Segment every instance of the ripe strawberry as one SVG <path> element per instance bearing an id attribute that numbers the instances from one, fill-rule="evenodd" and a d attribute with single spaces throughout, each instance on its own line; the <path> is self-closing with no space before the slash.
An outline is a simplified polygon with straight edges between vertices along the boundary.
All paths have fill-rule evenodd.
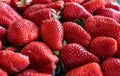
<path id="1" fill-rule="evenodd" d="M 62 13 L 62 17 L 64 20 L 71 21 L 72 20 L 85 18 L 86 19 L 91 16 L 92 16 L 84 7 L 79 4 L 75 2 L 70 2 L 66 3 Z"/>
<path id="2" fill-rule="evenodd" d="M 24 11 L 30 4 L 31 6 L 32 0 L 11 0 L 11 3 L 10 3 L 13 8 L 18 11 Z"/>
<path id="3" fill-rule="evenodd" d="M 116 39 L 117 43 L 117 51 L 116 56 L 119 57 L 120 57 L 120 37 Z"/>
<path id="4" fill-rule="evenodd" d="M 21 19 L 23 18 L 12 8 L 7 4 L 3 2 L 0 2 L 0 25 L 8 27 L 10 25 L 14 22 Z"/>
<path id="5" fill-rule="evenodd" d="M 65 66 L 68 70 L 73 69 L 80 66 L 84 65 L 91 62 L 95 62 L 99 63 L 100 61 L 98 57 L 93 54 L 89 52 L 83 47 L 81 45 L 74 43 L 70 43 L 72 44 L 68 44 L 62 48 L 61 53 L 60 55 L 63 62 Z"/>
<path id="6" fill-rule="evenodd" d="M 29 14 L 33 13 L 40 10 L 44 8 L 52 8 L 56 10 L 61 10 L 63 8 L 64 2 L 62 1 L 56 1 L 54 2 L 53 2 L 49 4 L 36 4 L 32 5 L 25 10 L 24 13 L 25 18 L 28 18 Z"/>
<path id="7" fill-rule="evenodd" d="M 21 73 L 14 75 L 17 76 L 53 76 L 51 74 L 41 73 L 33 69 L 27 69 Z"/>
<path id="8" fill-rule="evenodd" d="M 52 2 L 52 0 L 32 0 L 32 4 L 47 4 Z"/>
<path id="9" fill-rule="evenodd" d="M 3 42 L 5 42 L 6 38 L 7 31 L 4 27 L 0 26 L 0 40 Z"/>
<path id="10" fill-rule="evenodd" d="M 99 9 L 103 7 L 104 7 L 105 3 L 105 0 L 90 0 L 88 1 L 84 3 L 83 2 L 83 7 L 87 10 L 92 13 L 97 11 Z"/>
<path id="11" fill-rule="evenodd" d="M 10 5 L 10 1 L 12 0 L 0 0 L 2 2 L 4 2 Z"/>
<path id="12" fill-rule="evenodd" d="M 105 8 L 111 8 L 117 11 L 120 11 L 120 6 L 117 4 L 111 3 L 107 3 L 105 6 Z"/>
<path id="13" fill-rule="evenodd" d="M 17 46 L 22 44 L 26 44 L 37 39 L 39 36 L 39 29 L 35 24 L 30 21 L 25 19 L 21 19 L 21 20 L 15 22 L 10 26 L 8 27 L 7 36 L 8 41 L 12 43 L 12 44 Z"/>
<path id="14" fill-rule="evenodd" d="M 102 8 L 104 9 L 100 9 L 97 13 L 97 15 L 109 17 L 115 19 L 116 21 L 120 23 L 120 12 L 115 10 L 111 8 Z"/>
<path id="15" fill-rule="evenodd" d="M 37 11 L 30 14 L 29 13 L 28 19 L 34 22 L 38 25 L 40 25 L 42 22 L 43 21 L 47 19 L 49 19 L 53 17 L 55 16 L 53 15 L 57 15 L 55 10 L 51 8 L 44 8 L 42 9 Z"/>
<path id="16" fill-rule="evenodd" d="M 85 28 L 85 29 L 91 36 L 92 37 L 94 38 L 98 36 L 106 36 L 116 38 L 120 36 L 120 24 L 118 23 L 113 19 L 108 17 L 100 16 L 94 16 L 90 17 L 86 20 L 84 28 Z"/>
<path id="17" fill-rule="evenodd" d="M 88 48 L 89 51 L 99 57 L 102 58 L 112 57 L 117 51 L 117 41 L 114 39 L 110 37 L 97 37 L 93 39 L 90 44 Z"/>
<path id="18" fill-rule="evenodd" d="M 83 46 L 87 46 L 89 43 L 91 39 L 91 36 L 79 25 L 73 22 L 65 22 L 64 24 L 63 22 L 64 32 L 64 36 L 65 40 L 69 43 L 78 43 L 82 45 Z"/>
<path id="19" fill-rule="evenodd" d="M 2 69 L 0 67 L 0 76 L 8 76 L 8 73 Z"/>
<path id="20" fill-rule="evenodd" d="M 9 73 L 16 73 L 21 71 L 25 69 L 29 64 L 29 60 L 28 56 L 23 55 L 20 53 L 16 53 L 12 51 L 8 51 L 5 50 L 1 51 L 0 52 L 0 59 L 1 57 L 0 62 L 0 67 Z"/>
<path id="21" fill-rule="evenodd" d="M 3 45 L 1 39 L 0 42 L 0 50 L 2 50 Z"/>
<path id="22" fill-rule="evenodd" d="M 64 1 L 66 4 L 67 2 L 76 2 L 76 3 L 83 3 L 85 0 L 61 0 L 61 1 Z M 58 1 L 58 0 L 57 0 Z M 59 1 L 60 1 L 60 0 Z"/>
<path id="23" fill-rule="evenodd" d="M 44 42 L 53 50 L 60 50 L 62 48 L 63 36 L 63 27 L 61 23 L 56 19 L 52 19 L 54 18 L 50 19 L 49 19 L 45 21 L 40 25 L 40 29 L 41 37 L 43 41 Z"/>
<path id="24" fill-rule="evenodd" d="M 53 72 L 54 70 L 55 72 L 56 66 L 57 61 L 58 63 L 58 58 L 54 55 L 49 47 L 45 44 L 41 42 L 35 41 L 33 42 L 32 42 L 28 44 L 22 49 L 21 53 L 25 55 L 29 56 L 30 60 L 30 65 L 31 67 L 36 69 L 41 72 L 48 73 L 52 74 Z"/>
<path id="25" fill-rule="evenodd" d="M 65 74 L 65 76 L 103 76 L 102 71 L 101 73 L 101 69 L 98 63 L 94 62 L 90 62 L 92 63 L 89 63 L 80 67 L 76 68 Z"/>
<path id="26" fill-rule="evenodd" d="M 110 58 L 106 59 L 106 60 L 102 62 L 101 67 L 102 73 L 103 71 L 104 76 L 119 76 L 120 74 L 120 68 L 119 70 L 120 66 L 120 59 L 118 58 Z"/>

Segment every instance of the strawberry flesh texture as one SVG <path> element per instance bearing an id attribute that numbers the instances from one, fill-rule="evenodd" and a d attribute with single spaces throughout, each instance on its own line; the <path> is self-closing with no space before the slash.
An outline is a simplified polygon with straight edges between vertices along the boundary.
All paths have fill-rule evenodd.
<path id="1" fill-rule="evenodd" d="M 89 43 L 91 39 L 91 36 L 79 25 L 73 22 L 65 22 L 64 24 L 63 22 L 64 32 L 64 39 L 69 43 L 78 43 L 82 45 L 83 46 L 87 46 Z"/>
<path id="2" fill-rule="evenodd" d="M 13 45 L 18 46 L 22 44 L 23 44 L 23 45 L 35 40 L 39 37 L 39 28 L 36 26 L 38 25 L 36 25 L 32 22 L 28 20 L 24 19 L 22 19 L 18 21 L 13 23 L 12 25 L 8 27 L 7 36 L 8 41 L 13 44 Z"/>
<path id="3" fill-rule="evenodd" d="M 99 57 L 102 58 L 112 57 L 117 51 L 117 41 L 114 39 L 110 37 L 97 37 L 93 39 L 90 44 L 88 48 L 88 52 L 89 51 Z"/>
<path id="4" fill-rule="evenodd" d="M 3 42 L 7 41 L 6 40 L 7 33 L 7 29 L 3 28 L 5 27 L 0 26 L 0 40 Z"/>
<path id="5" fill-rule="evenodd" d="M 41 73 L 33 69 L 27 69 L 25 70 L 21 73 L 14 75 L 17 76 L 53 76 L 51 74 Z"/>
<path id="6" fill-rule="evenodd" d="M 98 57 L 93 54 L 89 52 L 83 47 L 81 45 L 74 43 L 70 43 L 72 44 L 68 44 L 62 48 L 61 53 L 60 55 L 63 62 L 65 66 L 68 70 L 74 69 L 75 68 L 86 64 L 91 62 L 95 62 L 99 63 L 100 61 Z"/>
<path id="7" fill-rule="evenodd" d="M 0 19 L 0 23 L 2 26 L 6 26 L 7 27 L 13 23 L 14 22 L 23 18 L 12 8 L 7 4 L 3 2 L 0 2 L 0 8 L 1 6 L 0 11 L 0 17 L 1 15 Z M 8 13 L 8 11 L 9 11 L 9 12 Z"/>
<path id="8" fill-rule="evenodd" d="M 119 76 L 120 74 L 120 68 L 119 70 L 120 66 L 120 59 L 118 58 L 113 58 L 111 57 L 102 62 L 101 67 L 102 73 L 103 71 L 104 76 Z"/>
<path id="9" fill-rule="evenodd" d="M 91 16 L 92 16 L 83 6 L 75 2 L 69 2 L 65 4 L 62 14 L 62 17 L 64 21 L 71 21 L 77 19 L 86 19 Z"/>
<path id="10" fill-rule="evenodd" d="M 16 53 L 12 51 L 9 51 L 4 50 L 0 51 L 0 59 L 1 57 L 0 62 L 0 67 L 9 73 L 16 73 L 21 71 L 25 69 L 29 64 L 29 60 L 28 56 L 23 55 L 20 53 Z"/>
<path id="11" fill-rule="evenodd" d="M 90 34 L 92 38 L 94 38 L 98 36 L 106 36 L 110 37 L 117 38 L 120 36 L 120 24 L 118 23 L 113 19 L 108 17 L 100 16 L 93 16 L 91 17 L 90 17 L 86 20 L 85 25 L 84 27 L 86 31 Z"/>
<path id="12" fill-rule="evenodd" d="M 49 19 L 45 21 L 39 26 L 41 26 L 40 29 L 41 37 L 43 41 L 44 42 L 53 50 L 60 50 L 62 48 L 63 36 L 63 27 L 61 23 L 56 19 Z"/>
<path id="13" fill-rule="evenodd" d="M 65 76 L 103 76 L 101 69 L 98 63 L 94 62 L 93 62 L 86 64 L 80 67 L 74 69 L 65 74 Z"/>
<path id="14" fill-rule="evenodd" d="M 39 71 L 42 72 L 52 74 L 53 72 L 54 70 L 55 72 L 56 66 L 57 61 L 58 63 L 58 58 L 53 54 L 51 50 L 47 45 L 42 42 L 41 42 L 36 41 L 32 42 L 28 44 L 22 49 L 21 53 L 27 56 L 29 56 L 30 60 L 30 67 L 34 68 Z"/>

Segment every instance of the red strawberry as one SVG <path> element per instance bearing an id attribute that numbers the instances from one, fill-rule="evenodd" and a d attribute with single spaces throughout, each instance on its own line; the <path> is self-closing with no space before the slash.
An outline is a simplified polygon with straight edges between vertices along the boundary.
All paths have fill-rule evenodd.
<path id="1" fill-rule="evenodd" d="M 117 10 L 115 11 L 120 11 L 120 6 L 117 4 L 112 3 L 108 3 L 104 6 L 107 8 L 111 8 Z"/>
<path id="2" fill-rule="evenodd" d="M 90 17 L 86 20 L 85 25 L 84 27 L 87 32 L 92 36 L 90 37 L 94 37 L 92 38 L 99 36 L 106 36 L 116 38 L 120 36 L 120 24 L 118 23 L 113 19 L 108 17 L 100 16 L 93 16 L 91 17 Z"/>
<path id="3" fill-rule="evenodd" d="M 117 43 L 117 51 L 116 56 L 119 57 L 120 57 L 120 37 L 116 39 Z"/>
<path id="4" fill-rule="evenodd" d="M 47 4 L 52 2 L 52 0 L 32 0 L 32 4 Z"/>
<path id="5" fill-rule="evenodd" d="M 14 22 L 21 19 L 23 18 L 12 8 L 7 4 L 3 2 L 0 2 L 0 25 L 8 27 L 10 25 Z"/>
<path id="6" fill-rule="evenodd" d="M 60 55 L 63 62 L 65 66 L 68 70 L 73 69 L 80 66 L 84 65 L 91 62 L 95 62 L 99 63 L 100 61 L 98 57 L 93 54 L 89 52 L 83 47 L 81 45 L 74 43 L 70 43 L 72 44 L 67 44 L 66 47 L 65 45 L 61 51 L 61 54 Z"/>
<path id="7" fill-rule="evenodd" d="M 0 0 L 2 2 L 6 2 L 4 3 L 10 4 L 10 1 L 12 0 Z"/>
<path id="8" fill-rule="evenodd" d="M 1 51 L 0 52 L 0 59 L 1 57 L 0 62 L 0 67 L 9 73 L 16 73 L 21 71 L 25 69 L 29 64 L 29 60 L 28 56 L 23 55 L 20 53 L 16 53 L 12 51 L 8 51 L 5 50 Z"/>
<path id="9" fill-rule="evenodd" d="M 49 19 L 45 21 L 40 25 L 40 31 L 42 40 L 53 50 L 60 50 L 62 48 L 63 36 L 63 27 L 61 23 L 56 19 Z"/>
<path id="10" fill-rule="evenodd" d="M 0 50 L 2 50 L 3 45 L 1 39 L 0 42 Z"/>
<path id="11" fill-rule="evenodd" d="M 83 3 L 85 0 L 61 0 L 61 1 L 64 1 L 66 4 L 67 2 L 76 2 L 76 3 Z M 57 0 L 58 1 L 58 0 Z M 60 1 L 60 0 L 59 1 Z"/>
<path id="12" fill-rule="evenodd" d="M 0 76 L 8 76 L 8 73 L 2 69 L 0 67 Z"/>
<path id="13" fill-rule="evenodd" d="M 52 8 L 56 10 L 61 10 L 63 8 L 64 2 L 62 1 L 55 1 L 57 2 L 53 2 L 49 4 L 35 4 L 27 8 L 24 13 L 24 16 L 27 18 L 29 15 L 30 14 L 40 10 L 44 8 Z"/>
<path id="14" fill-rule="evenodd" d="M 106 60 L 102 62 L 101 67 L 102 73 L 103 71 L 104 76 L 119 76 L 120 74 L 120 68 L 119 70 L 120 66 L 120 59 L 118 58 L 110 58 L 106 59 Z"/>
<path id="15" fill-rule="evenodd" d="M 97 15 L 109 17 L 115 19 L 116 21 L 120 23 L 120 12 L 115 10 L 111 8 L 102 8 L 104 9 L 100 9 L 97 13 Z"/>
<path id="16" fill-rule="evenodd" d="M 42 22 L 43 21 L 47 19 L 49 19 L 53 17 L 55 16 L 53 15 L 57 15 L 55 10 L 51 8 L 46 8 L 39 10 L 30 14 L 29 13 L 28 19 L 34 22 L 38 25 L 40 25 Z"/>
<path id="17" fill-rule="evenodd" d="M 48 73 L 52 74 L 53 72 L 54 70 L 55 72 L 56 66 L 57 61 L 58 63 L 58 58 L 54 55 L 49 47 L 45 44 L 41 42 L 33 41 L 35 42 L 32 42 L 28 44 L 22 49 L 21 53 L 25 55 L 29 56 L 30 60 L 30 65 L 31 67 L 36 69 L 41 72 Z"/>
<path id="18" fill-rule="evenodd" d="M 72 20 L 85 18 L 86 19 L 90 16 L 92 16 L 84 7 L 79 4 L 75 2 L 70 2 L 66 3 L 62 13 L 62 18 L 65 20 L 71 21 Z"/>
<path id="19" fill-rule="evenodd" d="M 90 62 L 92 63 L 89 63 L 80 67 L 76 68 L 65 74 L 65 76 L 103 76 L 102 71 L 101 73 L 101 69 L 98 63 L 94 62 Z"/>
<path id="20" fill-rule="evenodd" d="M 32 2 L 32 0 L 11 0 L 11 3 L 10 3 L 13 8 L 18 11 L 24 11 Z"/>
<path id="21" fill-rule="evenodd" d="M 51 74 L 41 73 L 33 69 L 26 69 L 26 70 L 21 73 L 20 73 L 14 76 L 53 76 Z"/>
<path id="22" fill-rule="evenodd" d="M 83 4 L 83 7 L 87 10 L 92 13 L 97 11 L 99 9 L 103 7 L 104 7 L 105 3 L 105 1 L 103 0 L 90 0 L 86 2 Z"/>
<path id="23" fill-rule="evenodd" d="M 64 36 L 65 40 L 69 43 L 78 43 L 82 45 L 83 46 L 87 46 L 89 43 L 91 39 L 91 36 L 79 25 L 73 22 L 65 22 L 64 24 L 63 22 L 64 32 Z"/>
<path id="24" fill-rule="evenodd" d="M 97 37 L 93 39 L 90 44 L 88 48 L 89 51 L 99 57 L 102 58 L 112 57 L 117 51 L 117 44 L 116 40 L 110 37 Z"/>
<path id="25" fill-rule="evenodd" d="M 10 26 L 8 27 L 7 36 L 8 41 L 12 43 L 13 45 L 17 45 L 26 44 L 37 39 L 39 36 L 39 29 L 35 24 L 30 21 L 25 19 L 21 19 L 21 20 L 15 22 Z"/>
<path id="26" fill-rule="evenodd" d="M 4 27 L 0 26 L 0 40 L 3 42 L 5 42 L 6 38 L 7 31 Z"/>

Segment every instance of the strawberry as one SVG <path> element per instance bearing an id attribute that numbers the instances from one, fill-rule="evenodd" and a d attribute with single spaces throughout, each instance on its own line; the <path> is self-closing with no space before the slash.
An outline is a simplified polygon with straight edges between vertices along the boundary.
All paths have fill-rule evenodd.
<path id="1" fill-rule="evenodd" d="M 111 8 L 102 8 L 104 9 L 100 9 L 97 13 L 97 15 L 109 17 L 115 19 L 116 21 L 120 23 L 120 12 L 115 10 Z"/>
<path id="2" fill-rule="evenodd" d="M 93 62 L 86 64 L 80 67 L 74 69 L 65 74 L 65 76 L 103 76 L 102 71 L 101 73 L 101 69 L 98 63 L 94 62 Z"/>
<path id="3" fill-rule="evenodd" d="M 114 39 L 110 37 L 97 37 L 93 39 L 90 44 L 88 48 L 88 52 L 89 51 L 99 57 L 102 58 L 112 57 L 117 51 L 117 41 Z"/>
<path id="4" fill-rule="evenodd" d="M 82 4 L 85 9 L 92 13 L 96 12 L 97 10 L 105 6 L 105 0 L 90 0 Z"/>
<path id="5" fill-rule="evenodd" d="M 5 50 L 1 51 L 0 52 L 0 59 L 1 57 L 0 62 L 0 67 L 9 73 L 16 73 L 21 71 L 25 69 L 29 64 L 29 60 L 28 56 L 23 55 L 20 53 L 16 53 L 12 51 L 8 51 Z"/>
<path id="6" fill-rule="evenodd" d="M 86 19 L 91 16 L 92 16 L 84 7 L 79 4 L 75 2 L 69 2 L 65 4 L 62 14 L 62 19 L 63 17 L 64 21 L 71 21 L 72 20 L 85 18 Z"/>
<path id="7" fill-rule="evenodd" d="M 32 0 L 11 0 L 11 3 L 10 3 L 13 8 L 18 11 L 24 11 L 30 4 L 31 6 Z"/>
<path id="8" fill-rule="evenodd" d="M 120 57 L 120 37 L 116 39 L 117 43 L 117 51 L 116 56 L 119 57 Z"/>
<path id="9" fill-rule="evenodd" d="M 53 17 L 55 16 L 53 15 L 57 15 L 55 10 L 51 8 L 44 8 L 42 9 L 37 11 L 30 14 L 29 13 L 28 19 L 34 22 L 38 25 L 40 25 L 42 22 L 43 21 L 47 19 L 49 19 Z"/>
<path id="10" fill-rule="evenodd" d="M 34 41 L 30 43 L 25 46 L 21 51 L 21 53 L 27 56 L 29 56 L 30 60 L 30 65 L 31 67 L 36 69 L 41 72 L 48 73 L 52 74 L 53 72 L 54 70 L 55 72 L 56 66 L 57 61 L 58 63 L 58 58 L 54 55 L 49 47 L 45 44 L 42 42 Z"/>
<path id="11" fill-rule="evenodd" d="M 3 2 L 0 2 L 0 25 L 8 27 L 10 25 L 14 22 L 21 19 L 23 18 L 12 8 L 7 4 Z M 9 11 L 9 12 L 8 13 L 8 11 Z"/>
<path id="12" fill-rule="evenodd" d="M 23 44 L 23 45 L 35 40 L 39 37 L 39 29 L 34 23 L 30 21 L 25 19 L 21 19 L 21 20 L 15 22 L 10 26 L 8 27 L 7 36 L 8 41 L 12 43 L 13 45 L 17 46 Z"/>
<path id="13" fill-rule="evenodd" d="M 105 8 L 111 8 L 117 11 L 120 11 L 120 6 L 117 4 L 111 3 L 107 3 L 105 6 Z"/>
<path id="14" fill-rule="evenodd" d="M 8 47 L 6 47 L 5 50 L 10 51 L 16 51 L 18 49 L 16 47 L 10 46 Z"/>
<path id="15" fill-rule="evenodd" d="M 8 76 L 8 73 L 2 69 L 0 67 L 0 76 Z"/>
<path id="16" fill-rule="evenodd" d="M 0 50 L 2 50 L 3 45 L 1 39 L 0 42 Z"/>
<path id="17" fill-rule="evenodd" d="M 113 19 L 108 17 L 100 16 L 94 16 L 90 17 L 86 20 L 84 28 L 85 28 L 85 29 L 91 36 L 92 37 L 94 38 L 98 36 L 106 36 L 116 38 L 120 36 L 120 24 L 118 23 Z"/>
<path id="18" fill-rule="evenodd" d="M 102 73 L 103 71 L 104 76 L 119 76 L 120 74 L 120 68 L 119 70 L 120 66 L 120 59 L 119 58 L 115 58 L 111 57 L 102 62 L 101 67 Z"/>
<path id="19" fill-rule="evenodd" d="M 63 36 L 63 27 L 61 23 L 56 19 L 52 19 L 54 18 L 50 19 L 49 19 L 45 21 L 40 25 L 40 29 L 41 37 L 43 41 L 44 42 L 53 50 L 60 50 L 62 48 Z"/>
<path id="20" fill-rule="evenodd" d="M 25 10 L 24 13 L 25 18 L 28 18 L 29 14 L 33 13 L 40 10 L 44 8 L 52 8 L 56 10 L 61 10 L 63 8 L 64 2 L 62 1 L 57 1 L 47 4 L 36 4 L 32 5 Z"/>
<path id="21" fill-rule="evenodd" d="M 64 24 L 63 22 L 64 32 L 64 36 L 65 40 L 69 43 L 78 43 L 82 45 L 83 46 L 87 46 L 89 43 L 91 39 L 91 36 L 79 25 L 73 22 L 65 22 Z"/>
<path id="22" fill-rule="evenodd" d="M 5 42 L 6 38 L 7 31 L 4 27 L 0 26 L 0 40 L 3 42 Z"/>
<path id="23" fill-rule="evenodd" d="M 27 69 L 21 73 L 14 75 L 17 76 L 53 76 L 51 74 L 41 73 L 33 69 Z"/>
<path id="24" fill-rule="evenodd" d="M 62 60 L 65 66 L 68 70 L 74 69 L 75 68 L 86 64 L 91 62 L 95 62 L 99 63 L 100 61 L 98 57 L 91 53 L 87 51 L 84 47 L 80 45 L 75 43 L 70 43 L 72 44 L 68 44 L 63 47 L 60 54 Z"/>
<path id="25" fill-rule="evenodd" d="M 4 2 L 10 5 L 10 1 L 12 0 L 0 0 L 2 2 Z"/>
<path id="26" fill-rule="evenodd" d="M 32 0 L 32 4 L 47 4 L 52 2 L 52 0 Z"/>
<path id="27" fill-rule="evenodd" d="M 86 0 L 60 0 L 62 1 L 66 2 L 64 3 L 71 2 L 82 3 Z"/>

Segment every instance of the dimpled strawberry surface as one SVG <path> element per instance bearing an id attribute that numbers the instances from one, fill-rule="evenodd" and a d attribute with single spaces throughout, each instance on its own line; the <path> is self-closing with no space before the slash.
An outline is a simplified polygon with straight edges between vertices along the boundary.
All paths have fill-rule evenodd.
<path id="1" fill-rule="evenodd" d="M 0 0 L 0 76 L 120 76 L 120 5 L 117 4 L 117 0 Z"/>

